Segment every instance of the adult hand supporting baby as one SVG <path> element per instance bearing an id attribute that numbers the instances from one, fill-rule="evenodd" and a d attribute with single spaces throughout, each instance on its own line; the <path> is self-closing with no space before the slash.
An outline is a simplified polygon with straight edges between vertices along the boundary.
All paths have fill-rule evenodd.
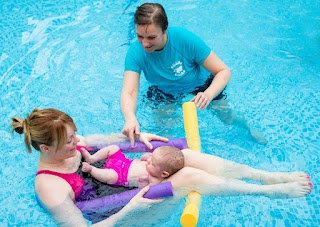
<path id="1" fill-rule="evenodd" d="M 147 186 L 142 189 L 132 198 L 128 204 L 128 206 L 132 208 L 134 210 L 137 208 L 144 209 L 152 207 L 150 206 L 152 205 L 160 202 L 164 200 L 162 199 L 149 199 L 142 197 L 149 191 L 150 187 L 151 186 Z"/>

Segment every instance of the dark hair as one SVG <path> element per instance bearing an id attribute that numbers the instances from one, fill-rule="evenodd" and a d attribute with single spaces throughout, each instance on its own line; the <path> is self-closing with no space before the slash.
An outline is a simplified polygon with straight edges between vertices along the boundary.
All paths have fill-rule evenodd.
<path id="1" fill-rule="evenodd" d="M 50 146 L 54 145 L 55 142 L 57 142 L 57 148 L 61 148 L 66 141 L 67 137 L 66 125 L 69 125 L 76 130 L 76 127 L 71 117 L 65 113 L 55 109 L 51 108 L 42 110 L 38 109 L 34 109 L 24 120 L 19 117 L 13 117 L 11 125 L 12 130 L 20 134 L 24 134 L 24 141 L 28 152 L 31 153 L 31 144 L 35 150 L 40 151 L 40 145 L 43 144 Z"/>
<path id="2" fill-rule="evenodd" d="M 158 3 L 145 3 L 140 6 L 137 9 L 134 15 L 134 23 L 137 25 L 147 25 L 154 24 L 159 26 L 162 30 L 164 32 L 167 30 L 168 26 L 168 21 L 166 13 L 163 7 L 163 6 Z"/>

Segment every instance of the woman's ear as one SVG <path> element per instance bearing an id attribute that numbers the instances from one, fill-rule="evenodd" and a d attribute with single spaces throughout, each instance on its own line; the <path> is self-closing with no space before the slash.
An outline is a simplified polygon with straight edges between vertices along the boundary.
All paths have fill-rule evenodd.
<path id="1" fill-rule="evenodd" d="M 42 143 L 39 147 L 41 151 L 46 153 L 49 152 L 49 147 L 47 145 L 43 144 Z"/>

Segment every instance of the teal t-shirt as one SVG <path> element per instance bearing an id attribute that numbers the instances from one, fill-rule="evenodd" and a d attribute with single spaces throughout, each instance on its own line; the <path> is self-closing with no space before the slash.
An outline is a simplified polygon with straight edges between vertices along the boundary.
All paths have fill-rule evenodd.
<path id="1" fill-rule="evenodd" d="M 164 92 L 172 94 L 189 92 L 195 90 L 196 86 L 201 86 L 208 77 L 211 74 L 201 66 L 203 62 L 208 56 L 211 50 L 202 39 L 186 29 L 177 27 L 170 27 L 167 31 L 168 39 L 164 49 L 160 51 L 154 51 L 150 53 L 146 52 L 138 41 L 135 41 L 130 47 L 127 53 L 125 61 L 125 71 L 133 71 L 139 73 L 143 72 L 144 76 L 152 85 L 156 85 Z"/>

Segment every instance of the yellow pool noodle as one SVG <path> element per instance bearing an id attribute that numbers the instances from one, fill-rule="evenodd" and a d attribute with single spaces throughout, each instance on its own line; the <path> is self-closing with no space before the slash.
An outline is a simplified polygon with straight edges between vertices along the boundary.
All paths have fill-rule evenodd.
<path id="1" fill-rule="evenodd" d="M 185 102 L 183 106 L 184 126 L 187 140 L 188 147 L 195 151 L 201 152 L 201 143 L 199 133 L 197 116 L 196 107 L 194 102 Z M 189 193 L 187 199 L 184 210 L 181 216 L 180 220 L 180 224 L 184 227 L 194 227 L 197 225 L 199 214 L 199 208 L 201 201 L 201 197 L 200 193 L 194 191 Z"/>

